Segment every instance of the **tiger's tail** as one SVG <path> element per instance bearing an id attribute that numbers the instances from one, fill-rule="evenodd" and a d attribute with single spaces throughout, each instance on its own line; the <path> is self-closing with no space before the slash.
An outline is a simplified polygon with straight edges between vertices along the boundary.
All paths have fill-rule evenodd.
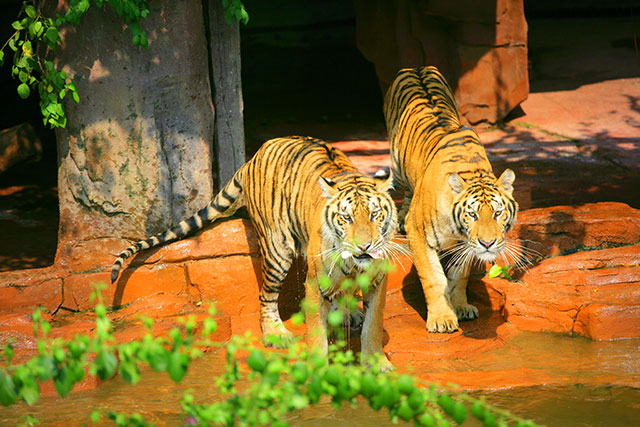
<path id="1" fill-rule="evenodd" d="M 227 184 L 214 198 L 208 205 L 200 210 L 194 215 L 182 221 L 177 225 L 161 233 L 135 243 L 119 254 L 115 261 L 111 271 L 111 283 L 114 283 L 118 277 L 124 261 L 133 255 L 143 250 L 183 238 L 188 235 L 202 228 L 211 222 L 221 217 L 231 215 L 240 207 L 243 190 L 241 183 L 245 168 L 244 165 L 236 172 L 231 180 Z"/>

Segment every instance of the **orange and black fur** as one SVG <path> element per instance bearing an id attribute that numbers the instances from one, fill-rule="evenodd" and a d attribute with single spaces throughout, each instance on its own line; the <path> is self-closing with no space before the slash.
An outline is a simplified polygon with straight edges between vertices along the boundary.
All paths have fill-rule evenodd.
<path id="1" fill-rule="evenodd" d="M 461 124 L 451 88 L 434 66 L 400 70 L 385 97 L 384 111 L 388 130 L 393 171 L 399 187 L 405 191 L 405 202 L 399 214 L 401 227 L 403 223 L 428 305 L 427 328 L 428 332 L 452 332 L 458 329 L 458 320 L 478 318 L 478 309 L 467 302 L 466 290 L 470 267 L 474 260 L 493 261 L 505 247 L 505 234 L 513 225 L 516 219 L 518 205 L 512 196 L 515 174 L 508 168 L 497 180 L 476 133 L 469 127 Z M 451 258 L 443 267 L 440 259 L 446 256 Z"/>
<path id="2" fill-rule="evenodd" d="M 301 136 L 268 140 L 249 161 L 243 165 L 209 205 L 171 229 L 133 245 L 121 253 L 116 260 L 111 273 L 112 282 L 116 280 L 124 261 L 136 252 L 181 238 L 222 216 L 232 215 L 240 206 L 245 206 L 257 232 L 262 256 L 262 287 L 260 293 L 260 311 L 263 339 L 274 334 L 286 343 L 293 337 L 283 324 L 279 314 L 277 302 L 282 284 L 296 255 L 307 256 L 308 271 L 305 288 L 307 299 L 320 309 L 307 311 L 307 341 L 310 348 L 319 348 L 326 353 L 327 349 L 326 319 L 333 297 L 339 293 L 342 279 L 360 273 L 375 260 L 387 258 L 397 250 L 397 244 L 390 241 L 396 229 L 397 216 L 394 204 L 387 191 L 392 186 L 389 170 L 372 178 L 361 175 L 344 154 L 323 141 Z M 362 337 L 362 352 L 364 356 L 382 355 L 382 318 L 386 289 L 386 276 L 381 273 L 374 277 L 370 291 L 363 296 L 365 310 Z M 316 279 L 322 275 L 328 275 L 334 284 L 328 289 L 320 289 Z M 383 356 L 383 369 L 390 368 L 390 362 Z"/>

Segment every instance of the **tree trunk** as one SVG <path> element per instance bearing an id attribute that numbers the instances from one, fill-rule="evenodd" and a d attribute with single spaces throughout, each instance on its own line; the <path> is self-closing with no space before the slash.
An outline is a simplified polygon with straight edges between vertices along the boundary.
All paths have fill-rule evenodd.
<path id="1" fill-rule="evenodd" d="M 215 97 L 216 124 L 215 151 L 217 159 L 217 182 L 221 188 L 229 181 L 237 170 L 245 161 L 242 88 L 241 83 L 241 62 L 239 25 L 237 21 L 230 25 L 224 18 L 224 9 L 221 0 L 208 0 L 210 31 L 211 66 L 213 77 Z"/>
<path id="2" fill-rule="evenodd" d="M 212 198 L 212 163 L 213 110 L 208 72 L 205 29 L 201 1 L 153 0 L 149 16 L 141 22 L 149 40 L 149 49 L 135 47 L 123 20 L 110 9 L 89 11 L 76 29 L 69 29 L 63 34 L 64 48 L 56 53 L 56 60 L 65 65 L 65 70 L 76 79 L 81 103 L 66 102 L 68 121 L 67 128 L 58 130 L 60 222 L 56 264 L 76 272 L 103 268 L 113 261 L 113 256 L 128 245 L 128 241 L 140 239 L 163 230 L 206 205 Z"/>

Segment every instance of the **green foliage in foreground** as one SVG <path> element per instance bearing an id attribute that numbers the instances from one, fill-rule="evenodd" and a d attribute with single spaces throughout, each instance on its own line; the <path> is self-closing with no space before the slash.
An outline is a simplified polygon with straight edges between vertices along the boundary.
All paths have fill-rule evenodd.
<path id="1" fill-rule="evenodd" d="M 209 338 L 217 327 L 211 316 L 199 324 L 191 317 L 181 320 L 182 326 L 171 330 L 167 337 L 153 337 L 151 318 L 142 318 L 149 332 L 140 340 L 126 343 L 114 343 L 112 326 L 98 292 L 107 285 L 98 284 L 93 297 L 97 297 L 95 333 L 93 337 L 78 334 L 70 341 L 46 338 L 52 326 L 43 319 L 41 309 L 34 312 L 34 332 L 38 338 L 38 355 L 22 365 L 12 364 L 13 352 L 11 345 L 5 346 L 3 352 L 5 367 L 0 370 L 0 403 L 6 407 L 21 399 L 30 405 L 36 404 L 40 396 L 39 382 L 52 379 L 59 396 L 68 396 L 74 384 L 85 378 L 85 370 L 104 380 L 118 374 L 133 386 L 141 379 L 140 364 L 148 364 L 155 372 L 165 372 L 177 383 L 184 378 L 192 361 L 203 354 L 201 349 L 207 346 L 222 346 L 226 351 L 226 372 L 213 382 L 226 397 L 215 403 L 201 403 L 187 391 L 181 401 L 186 425 L 287 425 L 286 417 L 290 413 L 318 403 L 322 399 L 329 399 L 337 410 L 344 404 L 355 405 L 364 401 L 374 410 L 387 409 L 391 422 L 406 421 L 421 426 L 450 426 L 452 421 L 461 425 L 469 416 L 469 412 L 486 426 L 509 425 L 530 426 L 534 424 L 465 394 L 451 391 L 438 391 L 434 385 L 426 385 L 410 375 L 379 372 L 373 359 L 371 368 L 360 365 L 351 349 L 344 351 L 344 342 L 331 345 L 329 357 L 307 352 L 303 344 L 296 342 L 286 351 L 266 351 L 255 347 L 251 336 L 235 336 L 226 344 L 213 343 Z M 110 412 L 108 416 L 118 426 L 150 426 L 141 415 Z M 95 411 L 90 416 L 94 423 L 100 421 L 102 414 Z M 26 425 L 35 425 L 38 421 L 28 415 Z"/>

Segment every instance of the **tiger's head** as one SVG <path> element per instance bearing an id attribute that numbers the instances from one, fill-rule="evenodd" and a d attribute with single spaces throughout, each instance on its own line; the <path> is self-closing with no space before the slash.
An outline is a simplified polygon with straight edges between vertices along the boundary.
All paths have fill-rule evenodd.
<path id="1" fill-rule="evenodd" d="M 512 227 L 516 220 L 518 205 L 512 196 L 515 173 L 507 168 L 498 179 L 486 177 L 472 178 L 465 182 L 457 173 L 450 174 L 448 181 L 454 196 L 452 211 L 454 229 L 460 238 L 459 253 L 461 257 L 472 255 L 483 261 L 494 261 L 505 246 L 505 235 Z"/>
<path id="2" fill-rule="evenodd" d="M 388 192 L 392 185 L 392 177 L 389 169 L 383 169 L 373 177 L 355 176 L 336 182 L 323 176 L 318 179 L 327 200 L 322 217 L 322 234 L 325 244 L 327 258 L 333 258 L 334 264 L 338 258 L 360 270 L 370 264 L 372 260 L 388 258 L 398 250 L 395 243 L 391 241 L 397 227 L 397 214 L 395 205 Z"/>

